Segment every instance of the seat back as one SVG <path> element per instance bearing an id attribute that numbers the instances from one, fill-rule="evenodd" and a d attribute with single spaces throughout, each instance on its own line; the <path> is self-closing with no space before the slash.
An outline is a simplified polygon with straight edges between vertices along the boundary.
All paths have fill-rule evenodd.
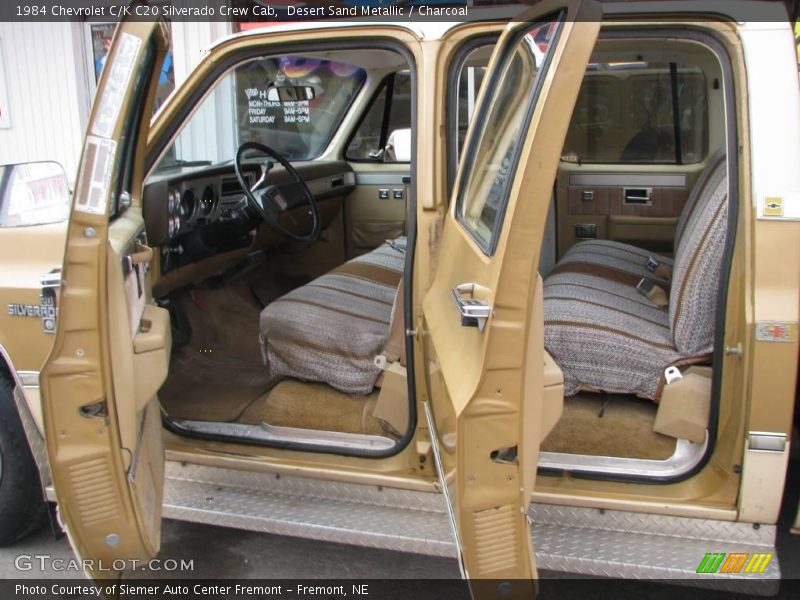
<path id="1" fill-rule="evenodd" d="M 709 179 L 721 163 L 725 163 L 726 156 L 724 147 L 711 154 L 707 162 L 706 167 L 702 172 L 691 192 L 677 222 L 674 240 L 674 249 L 678 248 L 685 228 L 694 210 L 698 204 L 698 199 L 704 196 L 704 192 Z"/>
<path id="2" fill-rule="evenodd" d="M 718 289 L 727 228 L 728 194 L 727 162 L 724 155 L 718 153 L 713 156 L 693 191 L 684 213 L 686 217 L 679 226 L 669 303 L 670 323 L 675 346 L 678 351 L 687 356 L 710 354 L 713 348 L 714 328 Z"/>

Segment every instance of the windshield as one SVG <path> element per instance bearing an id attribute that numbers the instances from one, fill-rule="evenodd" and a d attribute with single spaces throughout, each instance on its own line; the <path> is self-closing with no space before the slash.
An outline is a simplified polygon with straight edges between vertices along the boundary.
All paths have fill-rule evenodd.
<path id="1" fill-rule="evenodd" d="M 367 76 L 365 71 L 356 65 L 299 55 L 258 58 L 241 64 L 218 81 L 181 129 L 179 135 L 159 161 L 156 171 L 172 168 L 222 163 L 232 160 L 238 146 L 247 141 L 259 142 L 275 150 L 289 160 L 309 160 L 321 155 Z"/>

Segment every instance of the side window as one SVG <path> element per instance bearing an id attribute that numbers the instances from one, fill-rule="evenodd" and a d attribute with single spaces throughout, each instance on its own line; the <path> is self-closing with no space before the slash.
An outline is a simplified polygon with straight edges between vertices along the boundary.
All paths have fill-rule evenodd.
<path id="1" fill-rule="evenodd" d="M 454 176 L 466 138 L 468 127 L 474 115 L 477 99 L 496 40 L 480 45 L 468 51 L 453 65 L 456 84 L 451 91 L 455 96 L 451 98 L 450 127 L 451 137 L 449 162 L 452 167 L 451 171 Z"/>
<path id="2" fill-rule="evenodd" d="M 707 153 L 708 139 L 708 113 L 705 76 L 701 70 L 691 65 L 672 63 L 627 62 L 615 63 L 590 63 L 583 82 L 567 136 L 563 155 L 567 160 L 592 163 L 652 163 L 691 164 L 701 162 Z"/>
<path id="3" fill-rule="evenodd" d="M 473 128 L 464 151 L 456 213 L 457 217 L 487 255 L 494 252 L 511 184 L 514 178 L 525 130 L 538 94 L 543 72 L 553 48 L 560 28 L 558 23 L 536 24 L 512 41 L 508 50 L 491 81 L 484 83 L 489 87 L 479 112 L 475 117 L 480 126 Z"/>
<path id="4" fill-rule="evenodd" d="M 405 140 L 407 136 L 402 133 L 411 128 L 411 80 L 409 71 L 401 71 L 386 78 L 382 83 L 379 91 L 372 101 L 367 111 L 350 140 L 344 158 L 359 161 L 404 162 L 410 162 L 404 145 L 401 149 L 400 139 Z"/>

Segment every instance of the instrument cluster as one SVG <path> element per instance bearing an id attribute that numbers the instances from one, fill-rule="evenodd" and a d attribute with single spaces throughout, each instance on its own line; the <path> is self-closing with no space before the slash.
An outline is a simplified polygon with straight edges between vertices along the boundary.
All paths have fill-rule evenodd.
<path id="1" fill-rule="evenodd" d="M 172 239 L 193 229 L 198 225 L 212 223 L 220 219 L 219 200 L 219 181 L 192 181 L 177 183 L 170 187 L 168 194 L 168 237 Z"/>

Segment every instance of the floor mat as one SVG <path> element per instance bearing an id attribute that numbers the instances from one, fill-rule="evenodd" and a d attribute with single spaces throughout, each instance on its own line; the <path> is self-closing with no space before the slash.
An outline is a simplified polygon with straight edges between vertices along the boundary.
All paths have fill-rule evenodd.
<path id="1" fill-rule="evenodd" d="M 241 416 L 239 422 L 253 424 L 264 422 L 274 425 L 318 430 L 381 435 L 388 436 L 373 415 L 378 396 L 378 390 L 367 396 L 356 396 L 342 393 L 323 383 L 307 383 L 291 379 L 284 379 L 272 389 L 250 405 Z"/>
<path id="2" fill-rule="evenodd" d="M 210 358 L 192 347 L 184 347 L 173 354 L 169 376 L 158 395 L 164 409 L 170 417 L 197 420 L 227 422 L 235 421 L 252 402 L 262 396 L 272 384 L 261 362 L 250 362 L 231 359 Z"/>
<path id="3" fill-rule="evenodd" d="M 652 429 L 658 407 L 654 403 L 631 396 L 611 394 L 607 396 L 596 394 L 581 394 L 565 399 L 563 415 L 541 446 L 542 451 L 569 453 L 575 454 L 663 460 L 673 455 L 676 442 L 675 438 L 656 433 Z M 607 403 L 600 416 L 606 398 Z"/>

